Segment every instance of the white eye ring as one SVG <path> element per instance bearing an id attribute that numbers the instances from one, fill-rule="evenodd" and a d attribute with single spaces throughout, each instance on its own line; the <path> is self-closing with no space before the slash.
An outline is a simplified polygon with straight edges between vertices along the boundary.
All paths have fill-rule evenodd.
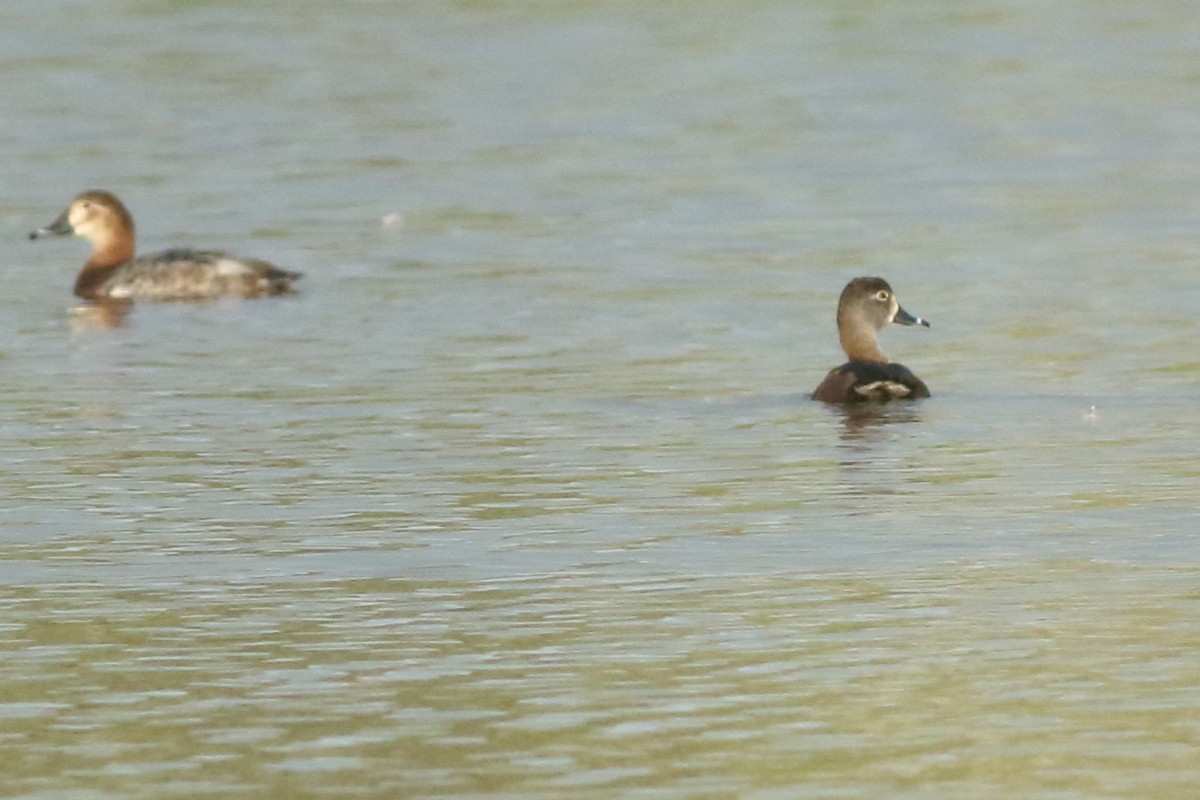
<path id="1" fill-rule="evenodd" d="M 888 302 L 890 298 L 889 293 L 885 290 L 879 290 L 875 295 L 875 299 L 881 302 Z"/>

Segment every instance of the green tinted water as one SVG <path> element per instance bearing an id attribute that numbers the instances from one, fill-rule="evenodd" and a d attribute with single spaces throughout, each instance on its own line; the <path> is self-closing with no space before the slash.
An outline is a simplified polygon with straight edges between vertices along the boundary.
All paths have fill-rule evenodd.
<path id="1" fill-rule="evenodd" d="M 11 2 L 0 11 L 7 260 L 0 353 L 0 788 L 20 798 L 300 797 L 876 797 L 1189 798 L 1196 783 L 1197 453 L 1196 259 L 1194 23 L 1183 6 L 1013 3 L 960 12 L 936 4 L 320 3 L 64 5 Z M 278 302 L 139 307 L 115 329 L 67 313 L 82 242 L 24 240 L 88 185 L 117 191 L 137 215 L 142 247 L 221 246 L 307 272 L 303 295 Z M 882 347 L 930 383 L 931 402 L 849 415 L 804 398 L 839 357 L 831 318 L 840 287 L 857 274 L 883 274 L 931 330 L 886 330 Z"/>

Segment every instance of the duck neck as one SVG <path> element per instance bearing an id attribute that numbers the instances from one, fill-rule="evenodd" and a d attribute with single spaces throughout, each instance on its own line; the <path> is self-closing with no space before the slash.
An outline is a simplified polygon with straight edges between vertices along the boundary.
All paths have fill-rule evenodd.
<path id="1" fill-rule="evenodd" d="M 79 297 L 86 299 L 96 299 L 99 295 L 98 288 L 125 262 L 119 262 L 111 264 L 97 264 L 90 260 L 81 271 L 77 277 L 74 288 L 74 293 Z"/>
<path id="2" fill-rule="evenodd" d="M 99 235 L 94 235 L 92 239 L 93 251 L 91 257 L 78 275 L 74 289 L 76 295 L 83 298 L 92 299 L 96 297 L 99 286 L 121 266 L 134 257 L 133 232 L 127 229 L 119 229 Z"/>
<path id="3" fill-rule="evenodd" d="M 92 244 L 92 254 L 87 266 L 105 267 L 119 265 L 132 259 L 134 255 L 134 235 L 131 228 L 124 226 L 118 226 L 114 229 L 88 234 Z"/>
<path id="4" fill-rule="evenodd" d="M 888 363 L 888 360 L 880 348 L 875 331 L 869 327 L 852 326 L 840 328 L 839 337 L 842 346 L 847 356 L 850 361 L 864 361 L 882 363 Z"/>

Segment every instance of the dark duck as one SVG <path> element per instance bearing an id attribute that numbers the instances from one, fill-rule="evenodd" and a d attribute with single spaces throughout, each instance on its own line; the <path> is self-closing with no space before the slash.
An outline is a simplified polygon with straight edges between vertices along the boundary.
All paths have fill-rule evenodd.
<path id="1" fill-rule="evenodd" d="M 830 371 L 813 394 L 813 399 L 829 403 L 842 404 L 925 398 L 931 396 L 928 387 L 905 366 L 888 360 L 879 347 L 877 333 L 885 324 L 894 323 L 909 326 L 918 325 L 928 327 L 930 322 L 910 314 L 901 307 L 890 285 L 880 277 L 859 277 L 849 282 L 842 292 L 838 303 L 837 322 L 840 343 L 848 358 L 846 363 Z"/>

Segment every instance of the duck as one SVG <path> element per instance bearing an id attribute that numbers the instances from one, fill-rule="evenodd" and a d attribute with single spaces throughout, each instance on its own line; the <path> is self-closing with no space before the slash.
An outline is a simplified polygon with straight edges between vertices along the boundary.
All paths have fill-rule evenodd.
<path id="1" fill-rule="evenodd" d="M 914 316 L 901 307 L 893 290 L 887 281 L 879 277 L 859 277 L 850 281 L 843 290 L 838 303 L 837 324 L 840 343 L 849 360 L 844 364 L 830 371 L 812 395 L 814 400 L 835 404 L 929 398 L 931 394 L 925 383 L 902 364 L 888 361 L 879 346 L 877 333 L 885 324 L 894 323 L 909 326 L 931 326 L 927 320 Z"/>
<path id="2" fill-rule="evenodd" d="M 220 251 L 177 248 L 135 258 L 135 227 L 132 215 L 114 193 L 94 189 L 80 193 L 53 222 L 29 233 L 30 240 L 53 235 L 77 235 L 91 242 L 92 254 L 78 275 L 73 288 L 76 296 L 92 302 L 146 300 L 199 300 L 229 297 L 251 298 L 292 293 L 301 273 L 285 270 L 263 260 L 237 258 Z"/>

